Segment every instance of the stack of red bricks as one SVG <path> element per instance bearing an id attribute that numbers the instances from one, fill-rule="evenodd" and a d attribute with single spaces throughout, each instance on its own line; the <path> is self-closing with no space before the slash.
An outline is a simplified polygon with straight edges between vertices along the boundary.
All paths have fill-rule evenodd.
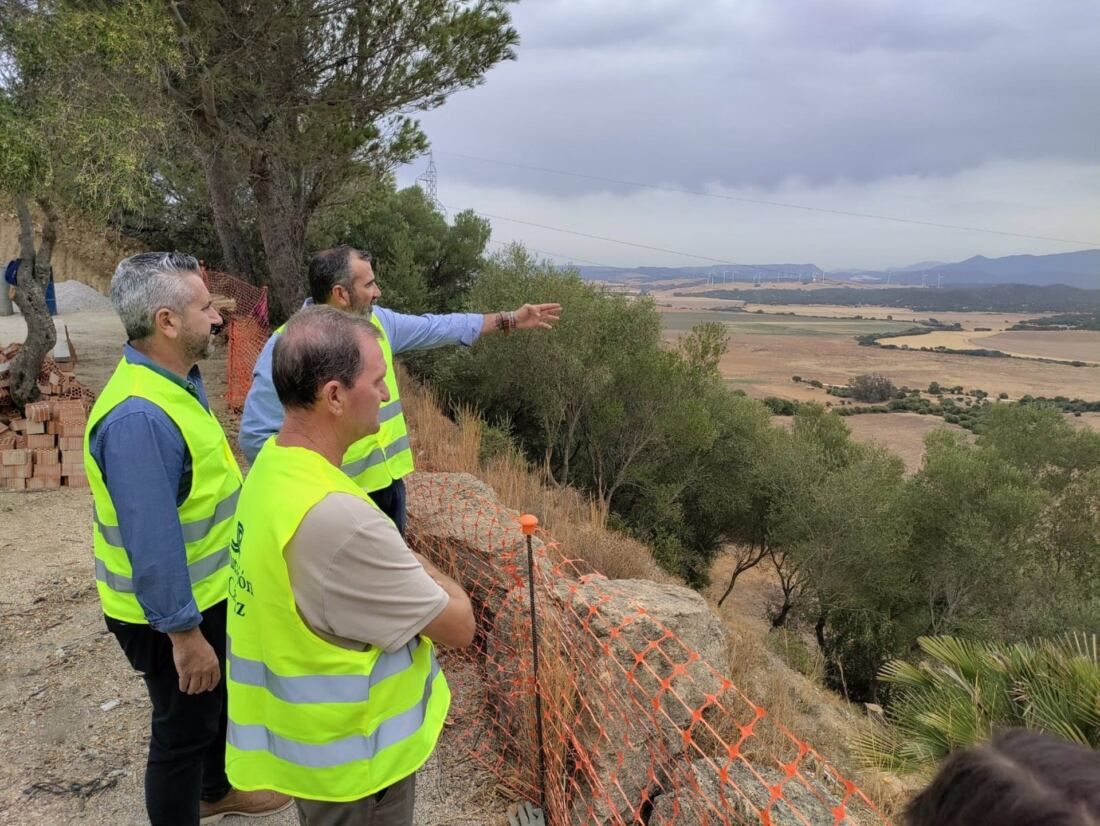
<path id="1" fill-rule="evenodd" d="M 56 489 L 62 486 L 87 488 L 88 484 L 83 462 L 83 435 L 86 427 L 87 407 L 82 399 L 55 399 L 27 404 L 24 418 L 12 419 L 6 426 L 0 421 L 0 486 L 7 489 L 24 490 L 41 490 Z"/>
<path id="2" fill-rule="evenodd" d="M 39 392 L 45 397 L 83 398 L 90 394 L 75 377 L 76 359 L 72 358 L 59 361 L 48 355 L 44 359 L 37 381 Z M 9 380 L 8 376 L 9 364 L 21 348 L 21 344 L 13 343 L 0 349 L 0 408 L 10 404 Z"/>

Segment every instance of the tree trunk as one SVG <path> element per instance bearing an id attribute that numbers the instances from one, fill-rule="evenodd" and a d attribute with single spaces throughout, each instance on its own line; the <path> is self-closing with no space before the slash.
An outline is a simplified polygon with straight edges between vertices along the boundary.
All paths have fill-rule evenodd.
<path id="1" fill-rule="evenodd" d="M 195 151 L 203 171 L 209 194 L 215 229 L 218 236 L 223 256 L 223 267 L 228 271 L 253 284 L 259 284 L 259 278 L 254 265 L 251 250 L 241 226 L 239 203 L 235 190 L 237 184 L 231 166 L 227 161 L 221 148 L 215 146 L 208 148 L 200 147 Z"/>
<path id="2" fill-rule="evenodd" d="M 741 555 L 736 561 L 727 586 L 717 603 L 719 609 L 729 596 L 734 588 L 738 577 L 743 573 L 759 564 L 769 552 L 766 540 L 762 540 L 759 546 L 755 543 L 751 544 L 748 552 L 740 551 Z"/>
<path id="3" fill-rule="evenodd" d="M 782 604 L 779 611 L 772 617 L 772 628 L 779 628 L 784 626 L 787 618 L 793 606 L 789 593 L 784 590 L 784 596 Z"/>
<path id="4" fill-rule="evenodd" d="M 252 190 L 256 200 L 258 225 L 263 243 L 272 289 L 274 320 L 286 318 L 298 309 L 306 294 L 304 265 L 305 261 L 305 233 L 308 216 L 306 207 L 289 172 L 262 157 L 253 164 Z"/>
<path id="5" fill-rule="evenodd" d="M 59 217 L 53 204 L 48 198 L 39 198 L 37 202 L 44 215 L 41 243 L 36 254 L 33 219 L 28 196 L 19 196 L 15 199 L 20 228 L 19 236 L 21 261 L 17 276 L 16 299 L 27 326 L 27 337 L 11 365 L 10 392 L 14 404 L 21 409 L 41 396 L 36 382 L 44 360 L 56 343 L 56 330 L 47 308 L 45 296 L 52 270 L 51 263 L 52 253 L 57 240 Z"/>

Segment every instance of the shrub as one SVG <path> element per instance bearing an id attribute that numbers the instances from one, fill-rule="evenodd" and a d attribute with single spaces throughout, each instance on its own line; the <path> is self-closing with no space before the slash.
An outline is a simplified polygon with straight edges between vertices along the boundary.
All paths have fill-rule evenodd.
<path id="1" fill-rule="evenodd" d="M 897 659 L 884 665 L 878 677 L 892 689 L 892 700 L 886 711 L 888 725 L 857 737 L 854 751 L 863 764 L 904 773 L 932 773 L 937 763 L 954 750 L 983 742 L 998 728 L 1019 727 L 1041 730 L 1095 748 L 1100 747 L 1100 655 L 1097 638 L 1076 635 L 1057 640 L 1011 644 L 973 641 L 949 636 L 920 638 L 917 642 L 927 658 L 918 665 Z"/>
<path id="2" fill-rule="evenodd" d="M 863 374 L 852 379 L 849 383 L 852 396 L 858 400 L 869 402 L 883 402 L 895 397 L 898 391 L 892 381 L 886 377 L 878 374 Z"/>
<path id="3" fill-rule="evenodd" d="M 785 416 L 793 416 L 798 412 L 799 404 L 797 401 L 772 396 L 763 399 L 763 404 L 769 408 L 774 415 Z"/>

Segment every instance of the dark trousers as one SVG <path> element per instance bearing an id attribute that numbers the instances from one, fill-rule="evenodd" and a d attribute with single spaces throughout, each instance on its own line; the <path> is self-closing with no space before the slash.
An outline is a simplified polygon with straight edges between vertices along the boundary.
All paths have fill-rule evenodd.
<path id="1" fill-rule="evenodd" d="M 356 801 L 341 803 L 296 799 L 300 826 L 412 826 L 415 800 L 415 773 L 370 796 Z"/>
<path id="2" fill-rule="evenodd" d="M 405 535 L 407 523 L 406 487 L 403 479 L 397 479 L 385 488 L 368 493 L 371 498 L 385 514 L 391 518 L 401 535 Z"/>
<path id="3" fill-rule="evenodd" d="M 130 664 L 143 675 L 152 704 L 151 737 L 145 779 L 146 808 L 152 826 L 194 826 L 198 825 L 200 799 L 209 802 L 220 800 L 230 791 L 230 785 L 225 773 L 225 747 L 227 720 L 225 672 L 226 635 L 226 605 L 224 601 L 204 611 L 200 631 L 217 653 L 223 677 L 216 689 L 192 696 L 180 692 L 170 638 L 146 625 L 126 623 L 107 617 L 107 628 L 115 634 Z"/>

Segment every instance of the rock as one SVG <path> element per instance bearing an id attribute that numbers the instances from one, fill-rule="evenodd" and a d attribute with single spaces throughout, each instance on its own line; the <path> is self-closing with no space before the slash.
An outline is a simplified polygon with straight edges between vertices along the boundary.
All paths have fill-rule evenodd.
<path id="1" fill-rule="evenodd" d="M 526 542 L 519 525 L 519 513 L 503 506 L 489 486 L 469 474 L 453 473 L 417 474 L 407 477 L 409 508 L 408 542 L 413 549 L 430 559 L 446 573 L 453 573 L 471 596 L 491 605 L 498 605 L 512 589 L 526 584 Z M 544 542 L 535 536 L 532 546 L 545 558 Z"/>
<path id="2" fill-rule="evenodd" d="M 578 717 L 573 731 L 579 754 L 573 759 L 587 770 L 577 780 L 581 790 L 572 815 L 576 822 L 608 823 L 639 816 L 652 788 L 669 788 L 669 775 L 689 741 L 684 732 L 693 730 L 729 683 L 720 675 L 728 673 L 727 640 L 721 623 L 698 594 L 688 588 L 642 580 L 610 580 L 591 575 L 568 585 L 563 613 L 581 626 L 572 638 L 571 659 L 578 667 Z"/>
<path id="3" fill-rule="evenodd" d="M 835 826 L 857 826 L 858 822 L 849 814 L 839 821 L 834 818 L 833 810 L 841 800 L 829 794 L 817 781 L 794 776 L 784 782 L 784 773 L 775 767 L 750 765 L 738 759 L 727 768 L 728 780 L 722 782 L 717 771 L 709 761 L 701 759 L 691 763 L 688 776 L 680 783 L 676 794 L 663 794 L 656 798 L 648 826 L 694 826 L 701 823 L 764 822 L 761 813 L 766 810 L 771 826 Z M 773 790 L 778 796 L 773 800 Z"/>
<path id="4" fill-rule="evenodd" d="M 117 699 L 112 699 L 100 705 L 100 711 L 108 712 L 116 708 L 121 705 L 121 700 Z"/>

